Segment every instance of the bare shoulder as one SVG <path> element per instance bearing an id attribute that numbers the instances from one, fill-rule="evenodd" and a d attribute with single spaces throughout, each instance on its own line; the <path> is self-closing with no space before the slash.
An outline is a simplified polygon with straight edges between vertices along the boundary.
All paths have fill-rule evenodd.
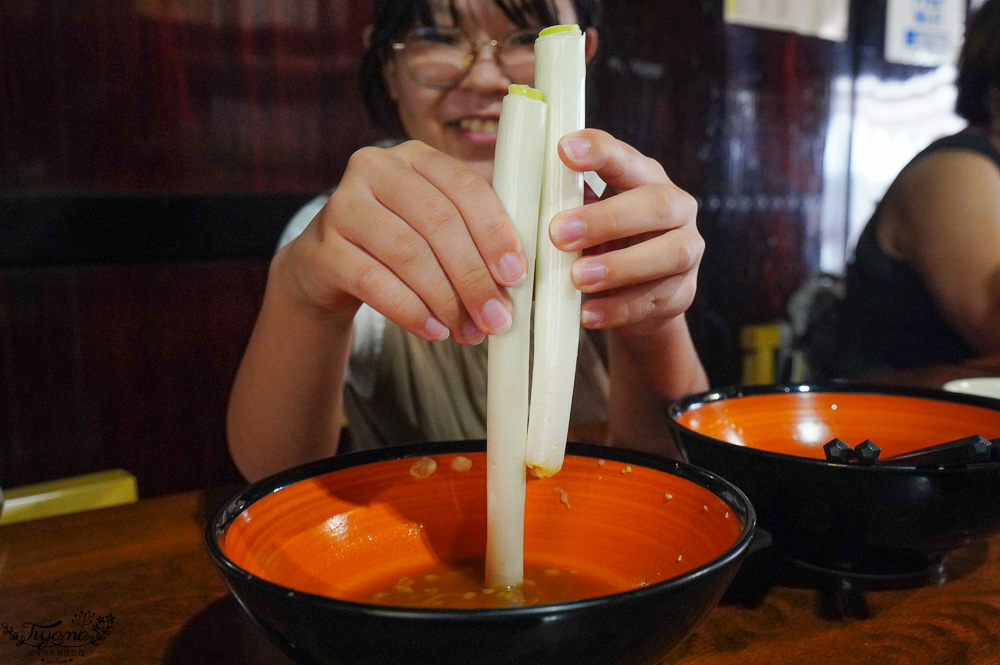
<path id="1" fill-rule="evenodd" d="M 900 194 L 917 199 L 928 199 L 940 197 L 947 199 L 970 192 L 976 192 L 981 196 L 989 193 L 1000 194 L 1000 170 L 996 163 L 981 153 L 960 149 L 948 149 L 939 151 L 922 158 L 904 170 L 900 175 L 897 184 Z"/>
<path id="2" fill-rule="evenodd" d="M 944 217 L 952 219 L 958 216 L 996 223 L 1000 214 L 1000 170 L 994 162 L 982 154 L 966 150 L 950 149 L 931 154 L 911 165 L 902 172 L 893 187 L 892 198 L 907 220 L 907 226 L 934 223 Z"/>
<path id="3" fill-rule="evenodd" d="M 961 228 L 968 241 L 986 234 L 993 235 L 1000 220 L 1000 170 L 992 160 L 978 153 L 960 149 L 948 149 L 930 154 L 911 164 L 899 174 L 883 201 L 883 218 L 878 230 L 879 242 L 885 252 L 901 260 L 918 263 L 930 247 L 942 248 L 956 243 L 956 229 Z"/>

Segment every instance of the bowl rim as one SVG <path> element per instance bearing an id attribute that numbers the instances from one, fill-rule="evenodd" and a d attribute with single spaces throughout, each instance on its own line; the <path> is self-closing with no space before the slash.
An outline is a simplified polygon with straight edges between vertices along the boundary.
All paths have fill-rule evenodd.
<path id="1" fill-rule="evenodd" d="M 299 598 L 334 611 L 358 610 L 375 618 L 456 621 L 504 620 L 513 616 L 523 618 L 582 611 L 636 601 L 663 593 L 702 577 L 743 557 L 747 552 L 756 532 L 756 511 L 744 492 L 721 476 L 701 468 L 660 455 L 601 445 L 572 442 L 567 444 L 566 456 L 590 457 L 647 467 L 681 477 L 710 491 L 730 506 L 744 521 L 742 531 L 728 548 L 704 564 L 684 573 L 650 585 L 602 596 L 545 604 L 491 608 L 417 608 L 351 601 L 297 590 L 267 580 L 242 569 L 223 552 L 218 538 L 241 512 L 257 501 L 292 484 L 321 474 L 359 465 L 424 456 L 486 452 L 486 440 L 470 439 L 444 442 L 414 443 L 338 455 L 287 469 L 251 484 L 223 503 L 206 525 L 204 538 L 208 554 L 222 574 L 237 576 L 246 582 L 258 585 L 270 593 Z"/>
<path id="2" fill-rule="evenodd" d="M 709 403 L 742 397 L 794 393 L 836 393 L 869 394 L 916 398 L 957 403 L 1000 412 L 1000 400 L 968 393 L 952 392 L 936 388 L 864 382 L 840 379 L 816 382 L 767 384 L 761 385 L 732 385 L 680 397 L 667 406 L 667 414 L 671 425 L 679 432 L 717 448 L 732 448 L 773 461 L 793 461 L 816 467 L 836 469 L 841 472 L 876 474 L 911 474 L 915 471 L 932 475 L 974 474 L 995 472 L 994 463 L 979 464 L 962 467 L 941 468 L 875 464 L 870 466 L 835 464 L 822 459 L 776 452 L 735 444 L 708 436 L 679 422 L 680 416 L 693 409 Z M 684 442 L 680 441 L 679 445 L 683 450 Z"/>

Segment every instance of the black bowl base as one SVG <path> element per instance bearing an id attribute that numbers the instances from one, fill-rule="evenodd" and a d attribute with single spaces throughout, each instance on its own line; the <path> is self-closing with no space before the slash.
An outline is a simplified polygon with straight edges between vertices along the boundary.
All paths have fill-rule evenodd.
<path id="1" fill-rule="evenodd" d="M 787 569 L 785 575 L 792 581 L 800 581 L 796 586 L 826 587 L 831 585 L 840 586 L 849 585 L 862 590 L 878 590 L 908 588 L 944 583 L 946 574 L 943 554 L 930 555 L 921 553 L 906 553 L 888 561 L 864 562 L 852 565 L 804 560 L 789 556 L 782 557 Z"/>
<path id="2" fill-rule="evenodd" d="M 866 618 L 871 616 L 866 600 L 866 593 L 897 589 L 906 589 L 940 585 L 962 577 L 978 568 L 985 561 L 989 546 L 984 542 L 942 553 L 927 554 L 914 552 L 899 558 L 891 565 L 880 564 L 863 568 L 825 565 L 821 563 L 794 558 L 783 553 L 766 531 L 759 529 L 754 544 L 723 600 L 724 604 L 754 607 L 763 602 L 768 592 L 775 587 L 815 589 L 818 614 L 829 619 Z"/>

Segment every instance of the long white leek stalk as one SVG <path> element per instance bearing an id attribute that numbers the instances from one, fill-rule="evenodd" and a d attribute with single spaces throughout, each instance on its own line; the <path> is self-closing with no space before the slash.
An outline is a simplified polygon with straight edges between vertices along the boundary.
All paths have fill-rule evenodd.
<path id="1" fill-rule="evenodd" d="M 564 252 L 553 246 L 548 233 L 549 223 L 558 212 L 583 204 L 583 174 L 570 169 L 563 164 L 558 153 L 558 142 L 564 135 L 584 128 L 585 36 L 577 25 L 551 27 L 542 31 L 535 43 L 535 85 L 545 96 L 548 107 L 548 114 L 539 225 L 533 359 L 526 462 L 540 477 L 551 476 L 562 467 L 568 431 L 579 338 L 581 294 L 571 282 L 571 265 L 579 256 L 579 252 Z"/>
<path id="2" fill-rule="evenodd" d="M 515 227 L 528 260 L 527 277 L 520 286 L 509 289 L 513 307 L 512 326 L 504 335 L 489 337 L 487 407 L 487 513 L 486 582 L 490 587 L 511 586 L 521 583 L 523 576 L 523 549 L 525 490 L 525 452 L 528 417 L 531 309 L 546 118 L 546 105 L 540 92 L 526 86 L 513 85 L 502 103 L 494 165 L 493 187 Z"/>

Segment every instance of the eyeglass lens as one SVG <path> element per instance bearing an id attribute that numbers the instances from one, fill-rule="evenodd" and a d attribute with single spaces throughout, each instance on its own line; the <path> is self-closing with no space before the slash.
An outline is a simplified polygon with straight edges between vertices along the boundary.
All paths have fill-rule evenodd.
<path id="1" fill-rule="evenodd" d="M 476 44 L 462 31 L 456 28 L 438 27 L 426 27 L 413 30 L 404 37 L 402 55 L 407 69 L 416 82 L 425 86 L 442 88 L 454 86 L 460 82 L 475 58 Z M 534 78 L 534 41 L 538 33 L 538 28 L 517 30 L 509 34 L 502 40 L 496 53 L 497 61 L 504 73 L 515 83 L 532 85 Z"/>

